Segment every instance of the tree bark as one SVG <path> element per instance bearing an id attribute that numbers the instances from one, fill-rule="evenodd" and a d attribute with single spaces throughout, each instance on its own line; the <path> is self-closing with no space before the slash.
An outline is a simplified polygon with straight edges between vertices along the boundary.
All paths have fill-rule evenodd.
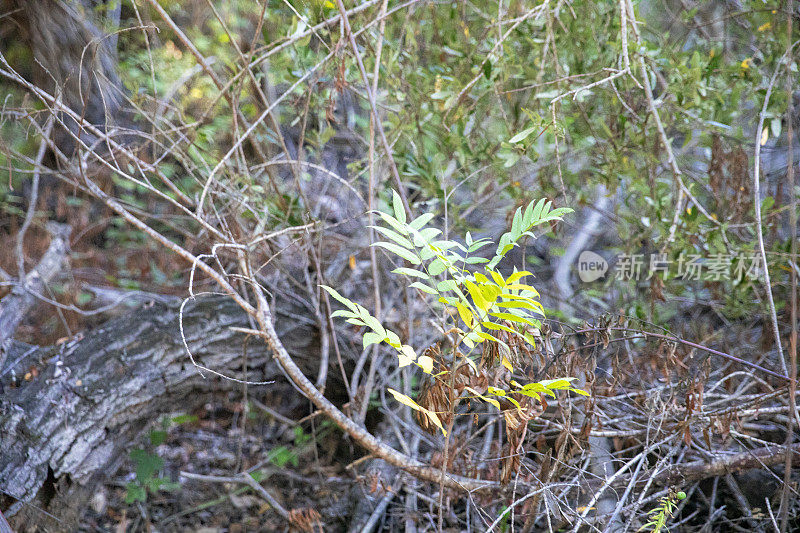
<path id="1" fill-rule="evenodd" d="M 0 507 L 13 526 L 19 529 L 71 530 L 102 477 L 115 471 L 124 457 L 126 448 L 158 414 L 174 410 L 176 405 L 192 406 L 204 400 L 201 393 L 232 386 L 236 383 L 199 370 L 192 363 L 179 333 L 179 302 L 171 304 L 152 303 L 128 315 L 111 320 L 103 326 L 56 347 L 35 348 L 19 343 L 12 344 L 6 363 L 15 367 L 3 377 L 6 392 L 0 399 Z M 230 329 L 249 326 L 247 316 L 229 298 L 211 297 L 188 302 L 183 310 L 183 332 L 196 363 L 240 380 L 246 334 Z M 304 312 L 284 303 L 278 305 L 280 335 L 297 361 L 305 361 L 309 374 L 319 370 L 312 364 L 318 351 L 317 332 L 286 317 Z M 283 378 L 262 340 L 251 338 L 246 348 L 249 381 L 263 381 Z M 11 376 L 22 376 L 33 366 L 39 370 L 36 376 L 13 387 Z"/>
<path id="2" fill-rule="evenodd" d="M 91 0 L 0 0 L 0 5 L 12 14 L 22 40 L 29 46 L 35 61 L 18 66 L 39 87 L 63 99 L 63 103 L 89 123 L 104 132 L 116 127 L 129 128 L 133 123 L 131 114 L 125 104 L 127 93 L 118 75 L 116 47 L 116 34 L 106 34 L 96 5 L 104 3 Z M 77 121 L 65 114 L 59 114 L 63 124 L 55 128 L 54 137 L 56 144 L 66 154 L 71 155 L 76 148 L 75 135 L 91 147 L 98 139 L 79 125 Z M 109 14 L 112 19 L 119 14 L 112 9 Z"/>

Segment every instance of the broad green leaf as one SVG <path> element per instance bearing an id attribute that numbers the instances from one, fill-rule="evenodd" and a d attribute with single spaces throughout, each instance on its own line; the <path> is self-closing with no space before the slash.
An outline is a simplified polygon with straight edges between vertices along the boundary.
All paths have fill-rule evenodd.
<path id="1" fill-rule="evenodd" d="M 379 226 L 369 226 L 377 231 L 387 238 L 391 240 L 397 244 L 404 247 L 408 249 L 413 249 L 414 247 L 410 241 L 396 232 L 387 228 Z"/>
<path id="2" fill-rule="evenodd" d="M 341 295 L 334 289 L 328 286 L 324 285 L 319 285 L 335 299 L 350 309 L 351 311 L 356 312 L 357 308 L 355 303 Z"/>
<path id="3" fill-rule="evenodd" d="M 383 341 L 384 337 L 374 332 L 367 332 L 363 334 L 362 340 L 363 348 L 365 349 L 369 346 L 373 344 L 378 344 Z"/>
<path id="4" fill-rule="evenodd" d="M 441 258 L 437 258 L 428 265 L 428 271 L 431 276 L 436 276 L 440 274 L 445 271 L 447 267 Z"/>
<path id="5" fill-rule="evenodd" d="M 461 343 L 462 341 L 470 350 L 474 349 L 476 342 L 468 335 L 461 339 Z"/>
<path id="6" fill-rule="evenodd" d="M 457 283 L 453 280 L 444 280 L 438 283 L 437 284 L 437 290 L 441 292 L 448 291 L 458 291 Z M 451 302 L 446 302 L 449 303 Z"/>
<path id="7" fill-rule="evenodd" d="M 512 230 L 511 228 L 512 233 L 516 235 L 520 235 L 526 228 L 522 228 L 522 209 L 520 208 L 515 211 L 515 213 L 512 222 Z"/>
<path id="8" fill-rule="evenodd" d="M 438 295 L 438 291 L 427 285 L 420 282 L 414 282 L 409 285 L 410 288 L 416 288 L 426 293 L 434 295 Z"/>
<path id="9" fill-rule="evenodd" d="M 449 296 L 440 296 L 439 301 L 438 299 L 439 302 L 447 305 L 454 306 L 458 303 L 459 300 L 457 298 Z"/>
<path id="10" fill-rule="evenodd" d="M 387 329 L 386 342 L 399 350 L 401 346 L 401 342 L 397 334 L 390 330 Z"/>
<path id="11" fill-rule="evenodd" d="M 379 211 L 375 211 L 384 221 L 395 229 L 399 233 L 403 235 L 408 235 L 409 232 L 405 225 L 401 223 L 389 214 Z"/>
<path id="12" fill-rule="evenodd" d="M 440 240 L 431 242 L 431 246 L 432 245 L 437 248 L 441 251 L 447 250 L 461 246 L 457 242 L 453 241 L 446 241 Z"/>
<path id="13" fill-rule="evenodd" d="M 392 189 L 393 199 L 393 209 L 395 218 L 401 223 L 405 224 L 406 220 L 406 215 L 402 200 L 398 193 Z"/>
<path id="14" fill-rule="evenodd" d="M 415 277 L 420 278 L 426 280 L 430 279 L 430 277 L 427 273 L 413 269 L 408 268 L 404 267 L 400 267 L 393 270 L 393 273 L 405 275 L 411 277 Z"/>
<path id="15" fill-rule="evenodd" d="M 379 321 L 368 313 L 365 313 L 365 316 L 361 316 L 361 318 L 367 326 L 371 328 L 373 331 L 379 335 L 381 339 L 385 338 L 387 336 L 387 332 Z"/>
<path id="16" fill-rule="evenodd" d="M 468 253 L 473 253 L 480 249 L 481 248 L 491 243 L 491 241 L 487 239 L 480 239 L 480 240 L 473 242 L 467 249 Z"/>
<path id="17" fill-rule="evenodd" d="M 415 253 L 411 251 L 401 247 L 393 243 L 383 242 L 372 243 L 372 246 L 381 247 L 416 265 L 421 263 L 420 259 Z"/>
<path id="18" fill-rule="evenodd" d="M 546 202 L 546 199 L 542 198 L 536 204 L 533 210 L 530 221 L 529 220 L 528 224 L 534 224 L 540 220 L 544 206 Z"/>
<path id="19" fill-rule="evenodd" d="M 532 126 L 518 133 L 511 138 L 508 142 L 514 144 L 522 141 L 539 128 L 536 126 Z"/>
<path id="20" fill-rule="evenodd" d="M 475 344 L 480 344 L 484 340 L 481 335 L 482 331 L 479 326 L 475 326 L 472 332 L 471 330 L 464 339 L 465 343 L 468 340 Z"/>
<path id="21" fill-rule="evenodd" d="M 435 215 L 431 213 L 424 213 L 418 217 L 408 224 L 410 227 L 418 231 L 422 229 Z"/>
<path id="22" fill-rule="evenodd" d="M 438 256 L 441 252 L 441 250 L 432 247 L 427 245 L 421 249 L 419 253 L 420 260 L 426 261 L 433 258 Z"/>
<path id="23" fill-rule="evenodd" d="M 415 246 L 420 247 L 430 243 L 435 238 L 442 233 L 440 229 L 434 228 L 426 228 L 414 233 L 414 242 Z"/>

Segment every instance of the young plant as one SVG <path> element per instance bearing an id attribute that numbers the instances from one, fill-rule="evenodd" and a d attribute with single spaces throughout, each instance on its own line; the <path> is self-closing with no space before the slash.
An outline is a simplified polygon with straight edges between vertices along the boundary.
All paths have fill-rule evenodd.
<path id="1" fill-rule="evenodd" d="M 660 533 L 663 531 L 668 531 L 666 524 L 667 520 L 671 517 L 677 507 L 679 501 L 686 498 L 686 493 L 682 491 L 672 492 L 661 499 L 659 505 L 648 513 L 648 517 L 649 521 L 641 527 L 638 531 L 648 530 L 654 533 Z"/>
<path id="2" fill-rule="evenodd" d="M 545 396 L 555 396 L 555 390 L 566 390 L 586 395 L 584 391 L 571 387 L 572 377 L 521 384 L 510 377 L 523 362 L 523 357 L 534 344 L 534 333 L 539 327 L 544 311 L 535 288 L 523 281 L 531 272 L 515 271 L 506 277 L 497 270 L 498 263 L 525 236 L 535 237 L 531 232 L 534 227 L 555 222 L 571 210 L 567 208 L 552 209 L 551 203 L 542 199 L 516 211 L 509 231 L 502 235 L 493 256 L 489 259 L 474 254 L 492 242 L 486 239 L 474 240 L 468 232 L 464 243 L 440 238 L 441 230 L 428 226 L 434 214 L 426 213 L 408 222 L 398 194 L 393 191 L 393 214 L 376 211 L 385 225 L 373 226 L 386 240 L 374 244 L 410 264 L 392 271 L 409 279 L 409 287 L 435 297 L 444 308 L 446 320 L 444 332 L 454 349 L 453 364 L 446 365 L 439 350 L 430 348 L 421 355 L 410 344 L 404 344 L 396 333 L 383 326 L 365 307 L 346 298 L 330 287 L 322 287 L 346 308 L 334 312 L 332 316 L 345 318 L 348 323 L 365 328 L 362 347 L 384 343 L 396 352 L 400 368 L 413 364 L 434 378 L 436 384 L 444 390 L 452 385 L 457 392 L 493 405 L 504 413 L 509 426 L 520 429 L 538 408 L 532 408 L 530 398 L 542 404 Z M 423 405 L 396 390 L 388 389 L 395 399 L 419 412 L 422 425 L 430 429 L 434 427 L 446 435 L 442 417 L 446 416 L 452 406 L 440 398 L 451 394 L 427 394 Z"/>
<path id="3" fill-rule="evenodd" d="M 161 491 L 174 491 L 180 489 L 180 484 L 158 474 L 164 468 L 164 460 L 157 454 L 141 448 L 130 451 L 130 456 L 135 465 L 135 479 L 126 485 L 125 502 L 129 504 L 136 502 L 146 502 L 148 493 L 155 494 Z M 167 440 L 169 426 L 195 422 L 198 417 L 190 415 L 181 415 L 171 418 L 164 417 L 161 422 L 161 428 L 150 432 L 149 436 L 150 444 L 155 447 L 162 444 Z"/>

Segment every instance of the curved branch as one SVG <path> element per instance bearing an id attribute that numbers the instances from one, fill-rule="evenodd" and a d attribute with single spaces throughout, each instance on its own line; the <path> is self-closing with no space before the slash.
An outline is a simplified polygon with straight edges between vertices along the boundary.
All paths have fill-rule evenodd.
<path id="1" fill-rule="evenodd" d="M 482 480 L 448 474 L 439 469 L 431 467 L 394 449 L 375 437 L 363 427 L 358 425 L 328 400 L 301 371 L 283 345 L 273 325 L 273 318 L 268 304 L 260 287 L 257 284 L 254 288 L 258 302 L 258 311 L 256 316 L 262 335 L 272 349 L 274 357 L 289 376 L 304 394 L 311 401 L 357 442 L 372 454 L 424 481 L 439 483 L 444 479 L 443 485 L 453 490 L 473 492 L 478 491 L 496 490 L 501 487 L 497 481 Z"/>

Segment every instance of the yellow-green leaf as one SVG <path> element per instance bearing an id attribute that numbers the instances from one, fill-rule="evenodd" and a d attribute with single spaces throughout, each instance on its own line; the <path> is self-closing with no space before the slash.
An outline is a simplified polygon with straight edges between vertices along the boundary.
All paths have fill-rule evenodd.
<path id="1" fill-rule="evenodd" d="M 501 409 L 498 401 L 487 397 L 481 394 L 474 389 L 470 387 L 466 387 L 464 388 L 477 397 L 481 398 L 482 400 L 495 406 L 499 410 Z"/>
<path id="2" fill-rule="evenodd" d="M 413 361 L 417 359 L 417 355 L 413 347 L 409 345 L 403 345 L 401 349 L 401 352 L 407 357 L 411 360 Z"/>
<path id="3" fill-rule="evenodd" d="M 408 396 L 397 391 L 391 388 L 387 388 L 388 392 L 392 394 L 396 400 L 402 404 L 407 406 L 415 410 L 423 410 L 423 408 L 416 403 L 413 399 Z"/>
<path id="4" fill-rule="evenodd" d="M 433 365 L 434 363 L 432 358 L 428 356 L 424 355 L 417 358 L 417 363 L 422 369 L 426 373 L 431 374 L 433 370 Z"/>
<path id="5" fill-rule="evenodd" d="M 526 271 L 519 271 L 512 274 L 506 279 L 506 283 L 511 284 L 513 284 L 523 277 L 530 275 L 532 275 L 530 272 Z"/>
<path id="6" fill-rule="evenodd" d="M 488 310 L 489 306 L 486 301 L 483 297 L 479 288 L 474 282 L 468 280 L 465 282 L 468 291 L 478 309 L 484 311 Z"/>
<path id="7" fill-rule="evenodd" d="M 393 209 L 395 218 L 401 223 L 406 223 L 406 215 L 402 200 L 399 195 L 396 191 L 392 190 L 393 198 Z"/>
<path id="8" fill-rule="evenodd" d="M 506 285 L 507 281 L 503 279 L 502 275 L 497 272 L 493 270 L 489 270 L 489 272 L 495 282 L 498 286 L 503 287 Z"/>
<path id="9" fill-rule="evenodd" d="M 444 428 L 438 416 L 435 412 L 423 408 L 419 408 L 425 413 L 429 420 L 441 430 L 444 436 L 447 436 L 447 432 Z"/>
<path id="10" fill-rule="evenodd" d="M 461 320 L 465 323 L 467 327 L 471 329 L 474 323 L 474 318 L 472 312 L 462 303 L 458 302 L 456 305 Z"/>

